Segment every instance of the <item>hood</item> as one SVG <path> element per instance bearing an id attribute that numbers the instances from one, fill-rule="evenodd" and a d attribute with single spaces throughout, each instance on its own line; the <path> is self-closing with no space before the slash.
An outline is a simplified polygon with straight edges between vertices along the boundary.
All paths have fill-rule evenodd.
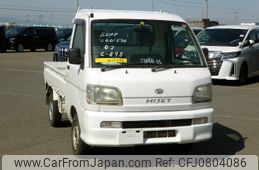
<path id="1" fill-rule="evenodd" d="M 120 89 L 122 93 L 122 98 L 147 97 L 169 97 L 192 96 L 194 86 L 198 84 L 202 84 L 209 83 L 208 78 L 210 75 L 209 71 L 207 71 L 207 68 L 191 68 L 167 69 L 162 71 L 152 72 L 151 69 L 152 68 L 148 69 L 118 69 L 102 72 L 100 72 L 100 84 L 103 85 L 114 86 Z M 163 89 L 164 93 L 158 95 L 155 92 L 156 89 Z"/>
<path id="2" fill-rule="evenodd" d="M 201 46 L 202 48 L 206 48 L 210 51 L 219 51 L 225 53 L 236 52 L 240 51 L 240 47 L 236 46 L 238 47 L 224 46 Z"/>
<path id="3" fill-rule="evenodd" d="M 210 74 L 209 70 L 206 68 L 188 68 L 166 69 L 161 71 L 153 72 L 152 73 L 151 68 L 137 68 L 120 68 L 102 72 L 101 72 L 99 68 L 99 85 L 112 86 L 117 88 L 121 91 L 123 102 L 123 107 L 113 107 L 101 106 L 100 109 L 102 110 L 111 111 L 153 111 L 158 110 L 162 111 L 169 110 L 183 110 L 196 109 L 199 107 L 205 107 L 205 106 L 198 105 L 192 104 L 192 97 L 194 88 L 199 85 L 202 85 L 211 83 Z M 209 105 L 207 103 L 206 108 Z M 159 93 L 156 91 L 160 91 Z"/>

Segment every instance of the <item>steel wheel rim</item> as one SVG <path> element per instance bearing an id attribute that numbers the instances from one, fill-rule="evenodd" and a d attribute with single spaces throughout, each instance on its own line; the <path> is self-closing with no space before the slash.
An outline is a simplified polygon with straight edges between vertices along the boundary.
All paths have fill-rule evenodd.
<path id="1" fill-rule="evenodd" d="M 18 46 L 18 51 L 20 51 L 20 52 L 24 50 L 23 46 L 24 45 L 20 44 Z"/>
<path id="2" fill-rule="evenodd" d="M 53 119 L 53 105 L 51 101 L 49 104 L 49 117 L 52 122 Z"/>
<path id="3" fill-rule="evenodd" d="M 78 124 L 74 125 L 72 127 L 72 140 L 74 149 L 77 150 L 78 148 L 79 141 L 80 137 L 80 132 Z"/>
<path id="4" fill-rule="evenodd" d="M 53 50 L 52 49 L 52 45 L 50 44 L 48 44 L 47 49 L 49 51 Z"/>

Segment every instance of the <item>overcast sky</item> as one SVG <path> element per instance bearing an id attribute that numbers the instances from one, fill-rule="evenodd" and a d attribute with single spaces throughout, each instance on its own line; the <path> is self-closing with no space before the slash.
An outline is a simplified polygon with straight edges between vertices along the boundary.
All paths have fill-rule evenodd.
<path id="1" fill-rule="evenodd" d="M 0 22 L 6 22 L 46 24 L 63 24 L 67 25 L 71 24 L 73 16 L 74 16 L 77 4 L 77 0 L 0 0 Z M 157 12 L 161 9 L 167 12 L 179 15 L 186 20 L 199 20 L 205 17 L 205 0 L 79 0 L 80 8 L 97 9 L 110 9 L 133 10 L 152 10 L 152 6 Z M 212 20 L 216 20 L 223 24 L 231 24 L 243 22 L 259 22 L 259 0 L 208 0 L 208 17 Z"/>

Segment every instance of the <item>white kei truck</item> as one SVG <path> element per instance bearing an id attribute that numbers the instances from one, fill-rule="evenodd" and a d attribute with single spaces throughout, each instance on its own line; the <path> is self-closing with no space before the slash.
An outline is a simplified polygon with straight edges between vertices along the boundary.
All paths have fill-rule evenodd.
<path id="1" fill-rule="evenodd" d="M 70 45 L 68 62 L 54 62 L 48 61 L 44 62 L 44 78 L 50 122 L 52 126 L 59 126 L 62 120 L 62 114 L 66 114 L 72 125 L 72 130 L 71 134 L 73 153 L 78 154 L 86 153 L 92 147 L 104 146 L 111 147 L 156 144 L 167 144 L 174 143 L 189 149 L 197 142 L 208 140 L 212 137 L 213 119 L 213 110 L 211 102 L 212 97 L 211 86 L 211 75 L 204 54 L 206 50 L 202 51 L 192 31 L 185 21 L 178 16 L 164 12 L 132 11 L 98 10 L 78 10 L 73 21 L 73 30 Z"/>

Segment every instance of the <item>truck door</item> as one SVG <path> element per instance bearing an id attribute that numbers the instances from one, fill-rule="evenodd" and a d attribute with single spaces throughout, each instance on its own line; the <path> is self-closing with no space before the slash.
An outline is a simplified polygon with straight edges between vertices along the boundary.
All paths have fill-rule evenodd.
<path id="1" fill-rule="evenodd" d="M 19 44 L 20 43 L 24 45 L 24 48 L 31 48 L 31 47 L 33 43 L 33 36 L 35 35 L 35 31 L 31 28 L 28 28 L 21 36 Z"/>
<path id="2" fill-rule="evenodd" d="M 69 100 L 67 106 L 74 106 L 78 109 L 79 108 L 81 108 L 79 104 L 84 105 L 85 97 L 85 93 L 82 91 L 86 91 L 86 87 L 84 83 L 85 78 L 84 75 L 85 70 L 84 69 L 85 47 L 86 23 L 85 21 L 80 19 L 81 20 L 75 20 L 74 24 L 74 28 L 70 48 L 78 50 L 79 52 L 78 59 L 79 57 L 80 64 L 76 63 L 73 63 L 69 60 L 67 63 L 67 81 L 66 90 L 65 90 L 67 94 L 65 94 Z"/>

